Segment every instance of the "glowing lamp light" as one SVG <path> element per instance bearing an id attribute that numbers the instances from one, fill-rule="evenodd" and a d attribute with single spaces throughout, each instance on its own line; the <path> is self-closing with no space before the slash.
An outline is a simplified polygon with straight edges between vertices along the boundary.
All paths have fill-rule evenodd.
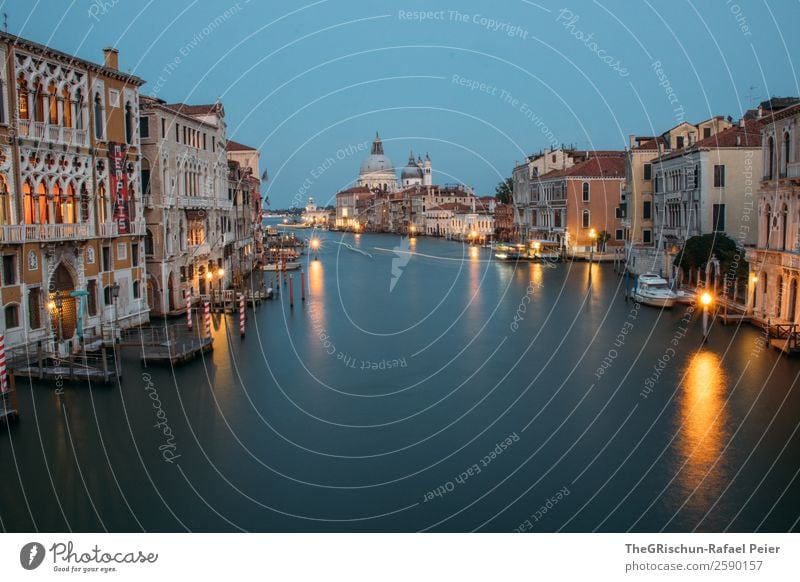
<path id="1" fill-rule="evenodd" d="M 708 306 L 713 302 L 713 298 L 711 294 L 707 292 L 705 292 L 700 296 L 700 301 L 703 306 Z"/>
<path id="2" fill-rule="evenodd" d="M 756 283 L 758 283 L 758 276 L 754 274 L 752 275 L 751 276 L 751 282 L 755 284 Z"/>
<path id="3" fill-rule="evenodd" d="M 210 281 L 211 280 L 213 276 L 211 272 L 210 271 L 206 273 L 206 279 Z"/>
<path id="4" fill-rule="evenodd" d="M 312 239 L 310 242 L 311 248 L 315 250 L 317 250 L 318 249 L 320 245 L 320 241 L 317 239 Z"/>
<path id="5" fill-rule="evenodd" d="M 595 229 L 593 227 L 591 230 L 590 228 L 589 237 L 592 239 L 596 239 L 597 237 L 597 233 Z"/>
<path id="6" fill-rule="evenodd" d="M 217 275 L 220 279 L 221 278 L 224 276 L 225 272 L 223 268 L 221 268 L 217 271 Z"/>
<path id="7" fill-rule="evenodd" d="M 48 308 L 52 311 L 56 309 L 56 302 L 51 300 L 48 304 Z"/>
<path id="8" fill-rule="evenodd" d="M 532 244 L 534 250 L 538 251 L 539 250 L 541 246 L 540 242 L 536 241 Z"/>

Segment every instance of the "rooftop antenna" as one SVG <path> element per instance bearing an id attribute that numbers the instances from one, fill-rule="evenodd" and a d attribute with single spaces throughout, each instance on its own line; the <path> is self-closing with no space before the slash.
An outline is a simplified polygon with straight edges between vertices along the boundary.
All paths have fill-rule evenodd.
<path id="1" fill-rule="evenodd" d="M 7 12 L 3 12 L 3 22 L 4 30 L 7 34 L 8 32 L 8 14 Z"/>

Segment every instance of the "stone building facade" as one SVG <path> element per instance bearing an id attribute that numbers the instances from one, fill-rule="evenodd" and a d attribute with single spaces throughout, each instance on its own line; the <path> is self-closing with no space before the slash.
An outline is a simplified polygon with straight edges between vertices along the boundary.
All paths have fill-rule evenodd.
<path id="1" fill-rule="evenodd" d="M 42 342 L 49 349 L 74 350 L 80 338 L 108 337 L 111 328 L 133 326 L 148 321 L 143 250 L 144 222 L 140 180 L 139 89 L 144 81 L 119 70 L 117 50 L 106 48 L 102 64 L 86 61 L 16 36 L 0 32 L 0 98 L 0 254 L 2 258 L 2 329 L 9 347 Z"/>

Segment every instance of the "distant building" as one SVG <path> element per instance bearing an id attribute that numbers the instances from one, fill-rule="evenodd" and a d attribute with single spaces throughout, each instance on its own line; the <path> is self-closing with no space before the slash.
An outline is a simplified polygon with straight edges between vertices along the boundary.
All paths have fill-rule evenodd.
<path id="1" fill-rule="evenodd" d="M 589 252 L 594 242 L 589 236 L 592 229 L 600 236 L 605 232 L 610 237 L 603 246 L 619 246 L 624 244 L 624 233 L 620 207 L 622 188 L 624 181 L 625 154 L 619 151 L 590 151 L 582 154 L 583 161 L 574 163 L 565 169 L 552 171 L 533 179 L 531 193 L 531 223 L 528 238 L 556 241 L 568 254 Z"/>
<path id="2" fill-rule="evenodd" d="M 533 185 L 539 177 L 555 170 L 564 170 L 574 165 L 576 156 L 574 150 L 560 148 L 542 152 L 529 156 L 525 162 L 516 166 L 512 172 L 512 181 L 514 217 L 515 228 L 520 238 L 525 241 L 530 237 L 530 233 L 534 226 L 534 218 L 537 206 L 532 202 L 532 196 Z"/>
<path id="3" fill-rule="evenodd" d="M 327 226 L 329 218 L 329 211 L 324 208 L 318 208 L 313 198 L 314 197 L 309 197 L 302 215 L 303 222 L 313 225 L 322 226 Z"/>

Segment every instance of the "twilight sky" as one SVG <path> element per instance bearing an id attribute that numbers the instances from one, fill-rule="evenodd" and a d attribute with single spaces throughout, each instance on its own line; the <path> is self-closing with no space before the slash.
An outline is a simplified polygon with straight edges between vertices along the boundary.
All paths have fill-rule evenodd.
<path id="1" fill-rule="evenodd" d="M 230 138 L 258 147 L 271 178 L 264 190 L 277 208 L 303 204 L 310 194 L 320 203 L 330 203 L 336 191 L 350 185 L 376 131 L 382 135 L 386 152 L 398 167 L 406 164 L 409 151 L 432 156 L 435 183 L 461 182 L 475 187 L 479 195 L 489 194 L 523 156 L 555 144 L 574 144 L 577 148 L 622 149 L 630 134 L 659 134 L 683 119 L 694 122 L 719 114 L 738 118 L 745 109 L 770 96 L 800 95 L 792 55 L 800 55 L 800 41 L 789 24 L 800 19 L 800 2 L 787 0 L 755 1 L 576 1 L 561 3 L 506 0 L 491 3 L 475 0 L 444 1 L 332 0 L 275 2 L 211 0 L 5 0 L 1 9 L 8 14 L 8 32 L 99 62 L 105 45 L 120 49 L 120 67 L 149 81 L 142 91 L 170 102 L 203 103 L 223 99 Z"/>

